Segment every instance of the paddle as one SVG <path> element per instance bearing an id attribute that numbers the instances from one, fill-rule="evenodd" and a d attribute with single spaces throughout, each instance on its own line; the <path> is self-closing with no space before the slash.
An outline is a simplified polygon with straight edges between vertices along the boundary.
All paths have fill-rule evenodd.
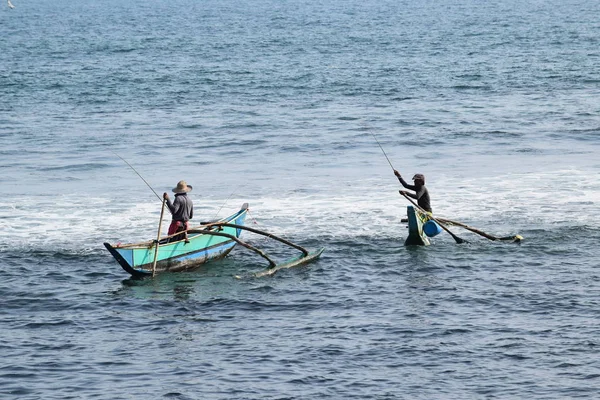
<path id="1" fill-rule="evenodd" d="M 159 244 L 161 232 L 162 223 L 164 212 L 166 202 L 166 198 L 163 198 L 161 211 L 159 224 L 155 249 L 154 258 L 152 269 L 152 274 L 153 278 L 155 276 L 155 272 L 157 260 Z"/>
<path id="2" fill-rule="evenodd" d="M 445 226 L 434 218 L 430 213 L 428 213 L 415 203 L 414 203 L 412 199 L 403 193 L 401 193 L 404 197 L 420 210 L 428 215 L 430 219 L 434 220 L 439 225 L 448 233 L 451 235 L 458 244 L 463 243 L 467 243 L 469 242 L 459 237 L 453 233 Z M 374 134 L 370 131 L 369 131 L 379 146 L 387 160 L 391 168 L 395 171 L 395 169 L 386 153 Z"/>

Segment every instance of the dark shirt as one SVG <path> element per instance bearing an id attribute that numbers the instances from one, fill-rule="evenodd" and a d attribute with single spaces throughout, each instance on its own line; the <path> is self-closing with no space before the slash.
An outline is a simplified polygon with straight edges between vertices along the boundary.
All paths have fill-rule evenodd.
<path id="1" fill-rule="evenodd" d="M 416 199 L 419 206 L 426 211 L 432 212 L 430 201 L 430 197 L 427 189 L 424 185 L 422 186 L 411 185 L 404 181 L 400 176 L 399 179 L 400 183 L 407 189 L 415 191 L 415 194 L 411 193 L 406 193 L 410 197 Z"/>
<path id="2" fill-rule="evenodd" d="M 167 199 L 167 205 L 169 209 L 172 214 L 172 221 L 181 221 L 185 222 L 193 218 L 193 203 L 191 199 L 187 196 L 187 193 L 179 193 L 175 195 L 175 199 L 172 204 L 170 199 Z"/>

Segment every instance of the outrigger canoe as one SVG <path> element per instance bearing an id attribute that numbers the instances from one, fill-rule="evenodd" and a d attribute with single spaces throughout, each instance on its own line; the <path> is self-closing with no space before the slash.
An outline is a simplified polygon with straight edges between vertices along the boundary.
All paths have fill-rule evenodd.
<path id="1" fill-rule="evenodd" d="M 181 234 L 166 237 L 135 244 L 122 244 L 112 245 L 108 243 L 103 244 L 125 271 L 136 277 L 152 276 L 156 273 L 192 270 L 209 261 L 219 259 L 228 255 L 237 243 L 259 254 L 269 262 L 269 267 L 264 271 L 254 275 L 258 276 L 271 275 L 283 268 L 288 268 L 306 264 L 318 258 L 325 249 L 320 249 L 314 252 L 310 252 L 302 247 L 268 233 L 244 226 L 249 204 L 245 203 L 238 212 L 226 218 L 212 222 L 204 223 L 187 231 L 187 238 L 178 239 Z M 272 238 L 297 249 L 301 251 L 302 255 L 279 265 L 267 256 L 264 252 L 241 240 L 240 237 L 243 230 L 249 231 Z"/>
<path id="2" fill-rule="evenodd" d="M 498 241 L 516 243 L 520 243 L 524 238 L 520 235 L 514 235 L 503 237 L 498 237 L 484 232 L 480 230 L 459 222 L 439 217 L 435 217 L 416 206 L 407 206 L 407 219 L 402 221 L 408 223 L 408 235 L 405 241 L 405 246 L 419 245 L 424 246 L 430 245 L 429 237 L 435 236 L 443 230 L 447 231 L 454 238 L 457 243 L 469 243 L 465 240 L 460 238 L 448 230 L 448 226 L 458 226 L 493 241 Z"/>

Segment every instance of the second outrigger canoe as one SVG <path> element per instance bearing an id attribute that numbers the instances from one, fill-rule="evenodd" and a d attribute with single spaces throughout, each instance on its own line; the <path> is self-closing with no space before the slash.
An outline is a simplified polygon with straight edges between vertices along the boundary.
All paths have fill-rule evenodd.
<path id="1" fill-rule="evenodd" d="M 443 229 L 453 236 L 457 243 L 468 243 L 467 241 L 458 237 L 449 231 L 447 226 L 458 226 L 493 241 L 498 241 L 516 243 L 520 243 L 524 238 L 520 235 L 514 235 L 502 237 L 498 237 L 484 232 L 480 230 L 459 222 L 439 217 L 434 217 L 430 214 L 415 206 L 407 206 L 407 219 L 403 221 L 408 223 L 408 235 L 405 241 L 405 246 L 410 246 L 414 245 L 425 246 L 430 245 L 430 240 L 426 232 L 434 236 Z M 432 228 L 432 224 L 436 228 L 429 230 L 426 228 Z"/>
<path id="2" fill-rule="evenodd" d="M 136 277 L 142 277 L 164 272 L 175 272 L 191 270 L 209 261 L 225 257 L 238 244 L 258 253 L 269 262 L 269 267 L 263 272 L 256 274 L 256 276 L 272 275 L 277 270 L 306 264 L 318 258 L 325 249 L 310 252 L 302 247 L 270 234 L 244 226 L 249 204 L 245 203 L 238 212 L 226 218 L 214 222 L 204 223 L 187 231 L 187 237 L 179 240 L 180 235 L 161 238 L 158 242 L 154 240 L 133 244 L 122 244 L 112 245 L 108 243 L 103 244 L 125 271 Z M 266 236 L 284 243 L 301 251 L 302 255 L 279 265 L 267 256 L 263 251 L 252 246 L 240 239 L 241 233 L 245 230 Z"/>

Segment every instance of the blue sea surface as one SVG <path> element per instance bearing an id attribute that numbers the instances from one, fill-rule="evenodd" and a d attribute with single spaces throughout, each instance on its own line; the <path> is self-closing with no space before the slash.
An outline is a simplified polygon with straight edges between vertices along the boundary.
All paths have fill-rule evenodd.
<path id="1" fill-rule="evenodd" d="M 13 0 L 14 8 L 0 5 L 0 270 L 0 327 L 0 397 L 8 399 L 526 399 L 597 399 L 600 388 L 600 56 L 600 2 L 572 0 L 478 2 L 473 0 L 407 1 L 249 1 Z M 226 258 L 190 272 L 133 280 L 104 248 L 103 243 L 132 243 L 156 238 L 161 208 L 159 197 L 183 179 L 193 186 L 194 223 L 232 214 L 246 201 L 251 205 L 247 223 L 311 249 L 327 248 L 316 263 L 256 279 L 252 274 L 266 268 L 264 260 L 239 246 Z M 496 243 L 454 226 L 452 232 L 471 243 L 458 245 L 444 232 L 427 247 L 404 247 L 406 205 L 392 167 L 409 180 L 416 172 L 425 174 L 435 215 L 457 220 L 497 236 L 523 235 L 522 244 Z M 247 232 L 241 238 L 282 262 L 297 255 L 296 251 Z"/>

